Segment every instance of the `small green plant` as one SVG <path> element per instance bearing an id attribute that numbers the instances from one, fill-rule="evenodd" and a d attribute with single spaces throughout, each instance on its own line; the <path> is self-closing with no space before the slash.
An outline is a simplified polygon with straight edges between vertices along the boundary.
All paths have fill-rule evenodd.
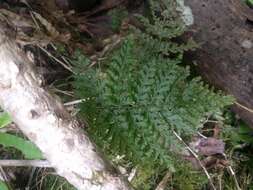
<path id="1" fill-rule="evenodd" d="M 4 112 L 3 111 L 0 115 L 0 128 L 3 128 L 10 124 L 12 121 L 12 120 L 8 113 Z"/>
<path id="2" fill-rule="evenodd" d="M 24 139 L 20 137 L 17 137 L 17 136 L 5 133 L 0 133 L 0 144 L 4 146 L 5 147 L 12 147 L 22 152 L 25 158 L 30 159 L 42 159 L 43 157 L 41 151 L 32 143 L 31 142 Z"/>
<path id="3" fill-rule="evenodd" d="M 178 159 L 181 163 L 185 163 L 175 154 L 180 151 L 179 143 L 173 132 L 175 131 L 185 139 L 190 139 L 197 131 L 207 117 L 221 115 L 222 109 L 226 106 L 230 105 L 233 101 L 231 97 L 225 96 L 220 92 L 215 92 L 202 82 L 200 78 L 195 78 L 191 79 L 189 68 L 184 68 L 179 65 L 182 61 L 184 51 L 197 47 L 191 40 L 187 43 L 180 43 L 177 38 L 184 32 L 185 28 L 181 23 L 180 18 L 175 12 L 175 1 L 150 1 L 150 10 L 149 19 L 142 16 L 138 17 L 144 28 L 144 29 L 134 29 L 133 33 L 126 38 L 120 49 L 114 52 L 110 59 L 107 60 L 102 68 L 90 68 L 88 59 L 79 54 L 75 65 L 80 74 L 75 76 L 75 86 L 77 96 L 86 99 L 81 106 L 81 112 L 88 121 L 90 126 L 89 131 L 97 143 L 106 150 L 108 154 L 123 155 L 132 163 L 142 168 L 152 168 L 150 173 L 144 172 L 143 179 L 147 180 L 151 178 L 153 171 L 162 171 L 169 170 L 172 172 L 180 172 L 178 165 Z M 143 180 L 137 180 L 136 185 L 138 189 L 143 189 L 143 185 L 139 186 Z M 192 182 L 189 188 L 193 189 L 199 185 Z M 152 189 L 152 184 L 146 184 L 145 190 Z M 184 174 L 188 176 L 194 176 L 189 174 Z"/>
<path id="4" fill-rule="evenodd" d="M 10 134 L 1 132 L 0 135 L 0 145 L 1 145 L 7 150 L 9 150 L 5 148 L 13 148 L 15 149 L 15 155 L 19 155 L 19 152 L 16 151 L 17 150 L 21 152 L 26 159 L 42 159 L 43 157 L 41 152 L 33 143 L 15 135 Z M 12 124 L 12 120 L 9 114 L 5 112 L 1 112 L 0 117 L 0 128 L 2 128 L 7 127 L 11 122 Z M 3 190 L 9 190 L 9 189 L 5 182 L 0 180 L 0 189 Z"/>
<path id="5" fill-rule="evenodd" d="M 39 159 L 43 158 L 41 151 L 32 143 L 31 142 L 24 139 L 15 135 L 10 134 L 6 133 L 0 133 L 0 144 L 5 147 L 12 147 L 22 152 L 26 159 Z M 12 120 L 8 113 L 4 112 L 2 112 L 0 116 L 0 128 L 3 128 L 8 126 L 12 121 Z"/>

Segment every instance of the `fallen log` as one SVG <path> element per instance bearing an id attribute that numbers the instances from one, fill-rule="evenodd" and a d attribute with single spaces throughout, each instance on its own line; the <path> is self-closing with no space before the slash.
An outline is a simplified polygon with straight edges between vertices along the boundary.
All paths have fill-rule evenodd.
<path id="1" fill-rule="evenodd" d="M 62 104 L 41 87 L 41 81 L 39 77 L 35 72 L 26 56 L 13 40 L 8 35 L 14 31 L 9 31 L 4 23 L 0 23 L 0 106 L 10 114 L 13 120 L 27 137 L 39 147 L 45 157 L 56 170 L 59 175 L 64 177 L 79 190 L 128 190 L 132 189 L 126 180 L 121 177 L 117 172 L 102 156 L 94 144 L 90 139 L 85 132 L 80 130 L 80 124 L 74 119 L 70 115 L 64 108 Z"/>
<path id="2" fill-rule="evenodd" d="M 207 1 L 191 0 L 185 0 L 185 4 L 190 7 L 194 18 L 194 24 L 190 27 L 190 31 L 186 34 L 188 38 L 191 35 L 201 46 L 201 48 L 195 52 L 191 53 L 191 59 L 196 60 L 197 67 L 201 75 L 209 81 L 209 82 L 231 94 L 236 98 L 237 102 L 232 109 L 245 121 L 253 128 L 253 44 L 253 9 L 250 8 L 240 0 L 211 0 Z"/>

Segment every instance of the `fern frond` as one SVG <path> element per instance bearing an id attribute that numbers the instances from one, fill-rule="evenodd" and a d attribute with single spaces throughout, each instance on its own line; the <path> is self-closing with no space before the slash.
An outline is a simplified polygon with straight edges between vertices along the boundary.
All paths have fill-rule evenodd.
<path id="1" fill-rule="evenodd" d="M 86 100 L 81 107 L 82 112 L 88 120 L 90 133 L 94 138 L 98 144 L 114 154 L 119 154 L 124 155 L 133 162 L 139 165 L 149 165 L 149 167 L 173 168 L 175 157 L 174 151 L 178 143 L 173 133 L 174 130 L 183 137 L 190 137 L 195 134 L 206 118 L 212 115 L 220 115 L 223 108 L 233 102 L 232 98 L 228 96 L 224 96 L 221 92 L 216 92 L 198 78 L 191 79 L 189 68 L 180 67 L 184 51 L 196 47 L 193 43 L 179 43 L 175 38 L 181 35 L 185 29 L 176 16 L 177 15 L 171 6 L 174 5 L 174 1 L 165 1 L 161 0 L 164 4 L 151 0 L 151 18 L 147 19 L 142 17 L 140 19 L 146 29 L 142 31 L 138 29 L 124 41 L 120 49 L 114 52 L 113 56 L 109 60 L 107 69 L 89 69 L 81 75 L 77 75 L 75 85 L 80 98 L 85 98 Z M 83 61 L 87 64 L 87 60 Z"/>
<path id="2" fill-rule="evenodd" d="M 93 136 L 101 138 L 113 147 L 117 153 L 126 155 L 139 163 L 155 163 L 168 167 L 171 165 L 170 150 L 175 141 L 173 136 L 172 129 L 175 130 L 183 136 L 190 136 L 195 133 L 204 118 L 211 114 L 219 114 L 222 107 L 230 104 L 230 99 L 212 91 L 197 78 L 190 81 L 186 80 L 189 76 L 189 70 L 179 66 L 173 61 L 159 57 L 154 57 L 147 59 L 140 60 L 136 53 L 133 39 L 129 38 L 123 44 L 121 49 L 115 53 L 111 60 L 109 67 L 104 74 L 103 80 L 97 75 L 96 79 L 88 77 L 89 81 L 85 81 L 83 88 L 86 91 L 92 91 L 99 83 L 102 87 L 99 95 L 83 97 L 87 99 L 83 106 L 86 107 L 85 114 L 91 114 L 90 109 L 94 109 L 94 105 L 97 105 L 98 115 L 93 116 L 96 120 L 91 128 Z"/>

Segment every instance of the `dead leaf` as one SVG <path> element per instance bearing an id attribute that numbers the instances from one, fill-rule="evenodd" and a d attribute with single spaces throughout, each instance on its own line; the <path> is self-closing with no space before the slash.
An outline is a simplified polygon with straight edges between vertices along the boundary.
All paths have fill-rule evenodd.
<path id="1" fill-rule="evenodd" d="M 208 138 L 202 138 L 193 143 L 191 143 L 196 151 L 201 155 L 210 156 L 210 155 L 219 154 L 223 154 L 225 149 L 225 145 L 223 141 L 215 138 L 210 137 Z"/>
<path id="2" fill-rule="evenodd" d="M 31 18 L 23 15 L 19 15 L 14 12 L 4 9 L 0 9 L 0 19 L 6 22 L 13 28 L 15 28 L 15 37 L 17 42 L 22 45 L 35 44 L 39 44 L 43 46 L 51 41 L 49 37 L 41 31 L 37 30 L 37 28 L 35 24 Z"/>
<path id="3" fill-rule="evenodd" d="M 4 17 L 5 17 L 6 21 L 7 19 L 10 24 L 11 22 L 13 26 L 18 30 L 22 28 L 31 28 L 35 29 L 36 28 L 32 20 L 23 16 L 21 16 L 11 11 L 4 9 L 0 9 L 0 14 Z"/>
<path id="4" fill-rule="evenodd" d="M 53 38 L 57 38 L 59 35 L 60 34 L 53 25 L 39 14 L 35 12 L 32 12 L 32 13 L 39 22 L 40 20 L 40 22 L 46 29 Z"/>

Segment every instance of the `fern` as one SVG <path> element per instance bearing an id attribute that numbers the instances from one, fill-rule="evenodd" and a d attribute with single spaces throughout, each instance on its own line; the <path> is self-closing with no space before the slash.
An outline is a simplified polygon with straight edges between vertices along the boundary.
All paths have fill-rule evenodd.
<path id="1" fill-rule="evenodd" d="M 206 85 L 198 78 L 191 79 L 189 68 L 180 67 L 184 51 L 196 47 L 194 43 L 190 42 L 185 44 L 179 43 L 176 38 L 182 34 L 185 29 L 173 10 L 174 1 L 158 1 L 161 2 L 168 2 L 159 4 L 155 1 L 150 1 L 150 7 L 151 13 L 149 19 L 139 16 L 139 19 L 145 27 L 145 32 L 134 28 L 134 33 L 128 37 L 123 43 L 120 49 L 116 51 L 103 68 L 88 68 L 89 60 L 82 56 L 79 57 L 77 70 L 85 68 L 85 72 L 80 72 L 75 81 L 76 92 L 79 97 L 86 100 L 81 106 L 81 110 L 90 125 L 89 129 L 91 134 L 99 145 L 103 147 L 107 150 L 116 154 L 124 155 L 135 164 L 152 167 L 169 168 L 173 169 L 175 164 L 175 153 L 173 153 L 179 143 L 173 134 L 173 130 L 186 139 L 195 134 L 206 118 L 212 115 L 216 116 L 221 114 L 222 108 L 232 103 L 231 97 L 225 96 L 220 92 L 215 92 Z"/>
<path id="2" fill-rule="evenodd" d="M 188 83 L 189 70 L 179 66 L 172 60 L 160 57 L 156 57 L 140 60 L 135 52 L 133 39 L 129 39 L 124 42 L 121 49 L 115 53 L 106 72 L 97 71 L 95 75 L 91 69 L 92 77 L 86 72 L 84 77 L 78 76 L 78 92 L 88 92 L 94 96 L 82 96 L 87 99 L 83 104 L 82 109 L 89 120 L 91 133 L 98 140 L 106 140 L 117 153 L 129 156 L 131 160 L 135 160 L 139 163 L 144 162 L 158 163 L 160 165 L 171 166 L 171 161 L 169 151 L 176 141 L 172 132 L 172 129 L 176 131 L 183 136 L 190 136 L 195 133 L 198 128 L 206 117 L 212 114 L 220 114 L 220 108 L 230 104 L 230 98 L 221 95 L 210 90 L 197 77 Z M 80 88 L 82 84 L 86 87 Z"/>
<path id="3" fill-rule="evenodd" d="M 188 43 L 179 43 L 178 37 L 184 33 L 186 29 L 181 18 L 176 10 L 177 10 L 178 5 L 176 1 L 168 0 L 161 0 L 157 1 L 153 0 L 148 0 L 149 4 L 150 4 L 148 13 L 148 17 L 138 16 L 137 17 L 142 24 L 146 31 L 144 32 L 138 29 L 134 29 L 142 46 L 146 48 L 149 53 L 160 53 L 167 56 L 173 56 L 173 59 L 178 58 L 181 62 L 182 56 L 184 51 L 191 50 L 197 48 L 197 44 L 191 39 L 189 39 Z"/>

